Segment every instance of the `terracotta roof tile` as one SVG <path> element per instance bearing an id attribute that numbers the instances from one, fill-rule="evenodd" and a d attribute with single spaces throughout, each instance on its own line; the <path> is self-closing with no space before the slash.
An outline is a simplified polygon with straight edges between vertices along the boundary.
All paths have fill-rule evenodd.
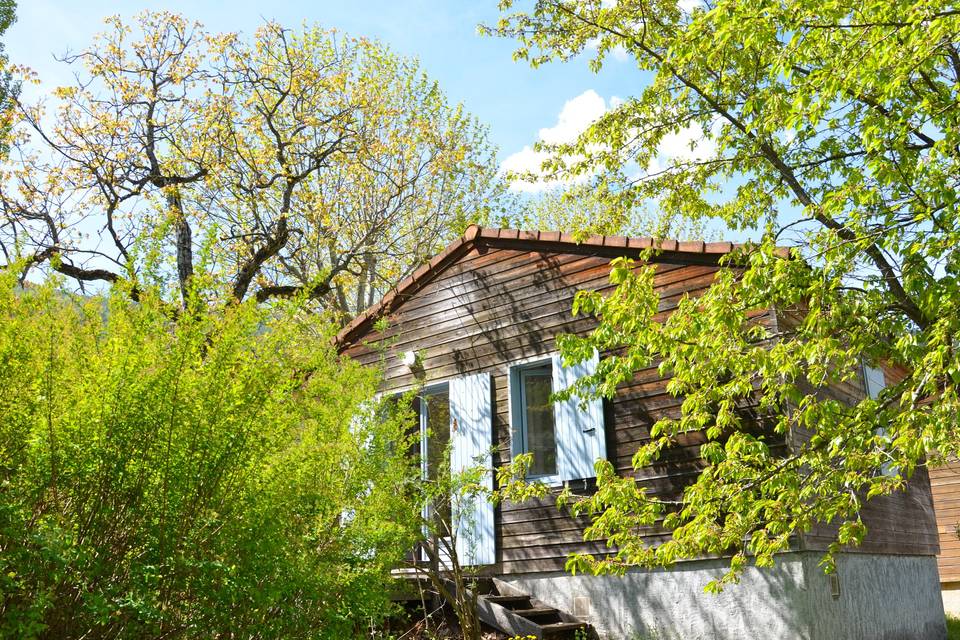
<path id="1" fill-rule="evenodd" d="M 612 247 L 621 247 L 626 248 L 628 245 L 628 238 L 624 236 L 605 236 L 605 246 Z"/>
<path id="2" fill-rule="evenodd" d="M 704 252 L 705 243 L 702 241 L 690 241 L 686 242 L 678 242 L 678 250 L 683 252 L 700 253 Z"/>
<path id="3" fill-rule="evenodd" d="M 730 242 L 711 242 L 706 244 L 704 249 L 706 253 L 718 253 L 723 254 L 731 252 L 733 249 L 733 244 Z"/>

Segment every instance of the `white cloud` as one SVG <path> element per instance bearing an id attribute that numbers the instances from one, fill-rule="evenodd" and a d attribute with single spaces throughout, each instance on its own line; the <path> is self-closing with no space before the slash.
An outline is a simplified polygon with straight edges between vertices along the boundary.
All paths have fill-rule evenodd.
<path id="1" fill-rule="evenodd" d="M 541 174 L 542 163 L 549 157 L 547 153 L 534 151 L 531 146 L 525 146 L 522 150 L 507 157 L 501 164 L 500 169 L 501 173 L 522 173 L 531 172 L 535 174 Z M 534 182 L 523 180 L 511 180 L 509 187 L 511 191 L 530 193 L 535 193 L 546 190 L 554 186 L 555 182 L 542 181 Z"/>
<path id="2" fill-rule="evenodd" d="M 594 91 L 590 89 L 566 102 L 558 115 L 556 125 L 539 129 L 538 140 L 550 144 L 573 143 L 581 133 L 606 112 L 623 104 L 625 100 L 615 95 L 606 100 Z M 675 132 L 666 134 L 660 142 L 657 154 L 645 169 L 646 175 L 656 174 L 669 169 L 673 161 L 685 162 L 706 160 L 714 156 L 717 150 L 715 141 L 704 136 L 703 127 L 695 121 Z M 543 177 L 542 163 L 550 157 L 550 153 L 534 150 L 531 144 L 510 155 L 500 164 L 501 173 L 529 173 Z M 557 180 L 540 179 L 536 182 L 515 179 L 509 184 L 512 191 L 528 193 L 538 193 L 563 185 L 582 183 L 590 178 L 592 174 L 586 173 L 578 176 Z M 714 123 L 711 132 L 717 134 L 719 123 Z M 637 178 L 641 175 L 638 168 Z"/>
<path id="3" fill-rule="evenodd" d="M 559 113 L 556 124 L 550 127 L 541 128 L 538 133 L 538 140 L 548 144 L 560 144 L 574 142 L 580 134 L 609 109 L 623 102 L 614 96 L 609 103 L 594 90 L 590 89 L 567 101 Z M 549 157 L 549 153 L 536 151 L 529 145 L 509 156 L 501 163 L 500 169 L 502 173 L 523 173 L 528 172 L 542 176 L 542 163 Z M 542 180 L 535 182 L 516 180 L 511 182 L 510 189 L 516 191 L 534 193 L 552 188 L 558 185 L 585 181 L 590 176 L 585 175 L 563 181 L 551 180 Z"/>
<path id="4" fill-rule="evenodd" d="M 552 127 L 539 129 L 539 140 L 551 144 L 559 144 L 572 142 L 596 120 L 602 116 L 607 110 L 607 105 L 604 99 L 591 88 L 578 96 L 567 101 L 564 105 L 558 117 L 557 124 Z"/>
<path id="5" fill-rule="evenodd" d="M 713 139 L 705 137 L 703 129 L 698 123 L 693 122 L 674 133 L 669 133 L 662 138 L 658 147 L 657 155 L 651 158 L 644 170 L 638 169 L 630 174 L 630 179 L 636 181 L 659 175 L 664 172 L 672 171 L 673 161 L 682 163 L 696 161 L 701 161 L 714 157 L 717 151 L 716 144 Z M 711 129 L 711 133 L 715 135 L 718 131 L 716 124 Z"/>
<path id="6" fill-rule="evenodd" d="M 713 156 L 716 151 L 716 145 L 712 140 L 705 138 L 702 127 L 696 122 L 692 122 L 677 132 L 665 135 L 661 141 L 658 151 L 661 157 L 670 158 L 675 158 L 682 161 L 695 161 L 704 160 Z"/>

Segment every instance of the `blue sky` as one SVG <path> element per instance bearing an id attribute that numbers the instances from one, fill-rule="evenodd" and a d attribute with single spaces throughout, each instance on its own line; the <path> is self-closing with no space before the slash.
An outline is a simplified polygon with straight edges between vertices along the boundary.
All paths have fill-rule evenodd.
<path id="1" fill-rule="evenodd" d="M 381 40 L 401 54 L 418 57 L 429 74 L 439 82 L 450 99 L 463 105 L 490 128 L 491 139 L 500 149 L 500 160 L 520 169 L 535 160 L 524 147 L 533 143 L 545 128 L 544 135 L 556 139 L 570 136 L 609 106 L 611 97 L 635 94 L 644 80 L 630 61 L 612 59 L 599 75 L 590 71 L 585 59 L 533 69 L 512 60 L 513 41 L 478 36 L 476 24 L 497 20 L 496 0 L 385 0 L 268 2 L 248 0 L 217 2 L 209 0 L 115 1 L 19 0 L 18 20 L 4 38 L 12 61 L 28 65 L 39 73 L 44 89 L 71 82 L 68 66 L 54 60 L 54 55 L 85 47 L 102 27 L 102 18 L 116 13 L 128 17 L 144 9 L 166 9 L 201 21 L 211 31 L 251 32 L 266 18 L 294 28 L 305 21 Z"/>

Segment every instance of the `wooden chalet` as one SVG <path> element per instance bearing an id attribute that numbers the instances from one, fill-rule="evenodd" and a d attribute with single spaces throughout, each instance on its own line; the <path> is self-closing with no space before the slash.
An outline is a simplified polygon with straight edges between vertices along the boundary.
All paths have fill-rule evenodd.
<path id="1" fill-rule="evenodd" d="M 422 441 L 424 465 L 448 463 L 435 457 L 450 438 L 454 470 L 493 450 L 486 463 L 495 468 L 522 452 L 534 452 L 533 475 L 557 487 L 570 482 L 579 490 L 591 490 L 596 458 L 610 459 L 620 474 L 633 474 L 657 493 L 674 496 L 697 472 L 701 438 L 693 436 L 663 463 L 635 472 L 630 460 L 658 417 L 679 412 L 681 400 L 669 394 L 655 367 L 643 370 L 611 400 L 549 404 L 545 398 L 592 370 L 595 361 L 565 369 L 557 356 L 556 337 L 562 333 L 587 334 L 596 324 L 591 317 L 572 317 L 572 302 L 578 289 L 609 291 L 610 260 L 619 256 L 637 257 L 654 243 L 653 239 L 595 235 L 580 243 L 564 233 L 474 227 L 351 322 L 336 336 L 340 351 L 359 362 L 383 368 L 382 392 L 391 394 L 422 386 L 418 407 L 423 432 L 439 433 L 439 441 Z M 568 553 L 605 552 L 604 544 L 582 541 L 584 522 L 558 509 L 551 498 L 519 504 L 475 505 L 468 545 L 460 553 L 486 574 L 590 621 L 605 638 L 649 634 L 655 637 L 940 638 L 944 632 L 935 559 L 939 544 L 928 478 L 921 468 L 905 493 L 868 502 L 863 517 L 870 531 L 863 545 L 842 555 L 837 575 L 827 577 L 817 564 L 833 533 L 829 524 L 799 537 L 774 571 L 748 570 L 742 581 L 719 596 L 704 595 L 703 585 L 724 570 L 722 558 L 686 562 L 671 571 L 637 571 L 618 577 L 570 576 L 563 571 Z M 659 241 L 655 280 L 664 316 L 686 295 L 696 296 L 710 286 L 731 243 Z M 830 391 L 850 401 L 876 391 L 897 372 L 866 367 L 859 380 Z M 760 319 L 773 328 L 787 328 L 797 317 L 771 308 Z M 780 443 L 785 449 L 806 436 L 797 432 Z M 662 539 L 662 532 L 646 533 L 651 545 Z"/>

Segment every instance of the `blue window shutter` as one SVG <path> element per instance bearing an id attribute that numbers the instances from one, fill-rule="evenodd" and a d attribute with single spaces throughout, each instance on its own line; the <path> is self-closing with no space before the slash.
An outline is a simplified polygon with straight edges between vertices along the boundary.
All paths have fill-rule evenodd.
<path id="1" fill-rule="evenodd" d="M 492 466 L 492 399 L 489 373 L 481 373 L 451 380 L 449 385 L 451 416 L 451 472 L 455 474 L 463 470 L 480 465 L 488 471 L 481 480 L 483 485 L 488 491 L 493 489 Z M 494 506 L 483 496 L 474 496 L 467 500 L 454 505 L 454 520 L 457 531 L 457 553 L 460 563 L 466 567 L 495 563 Z"/>
<path id="2" fill-rule="evenodd" d="M 591 398 L 581 407 L 582 399 L 572 396 L 569 400 L 554 403 L 557 449 L 558 472 L 561 481 L 575 480 L 596 477 L 594 466 L 597 459 L 606 459 L 606 446 L 602 398 Z M 599 360 L 596 350 L 592 358 L 565 368 L 559 355 L 552 356 L 553 386 L 554 392 L 569 388 L 580 378 L 595 373 Z"/>

